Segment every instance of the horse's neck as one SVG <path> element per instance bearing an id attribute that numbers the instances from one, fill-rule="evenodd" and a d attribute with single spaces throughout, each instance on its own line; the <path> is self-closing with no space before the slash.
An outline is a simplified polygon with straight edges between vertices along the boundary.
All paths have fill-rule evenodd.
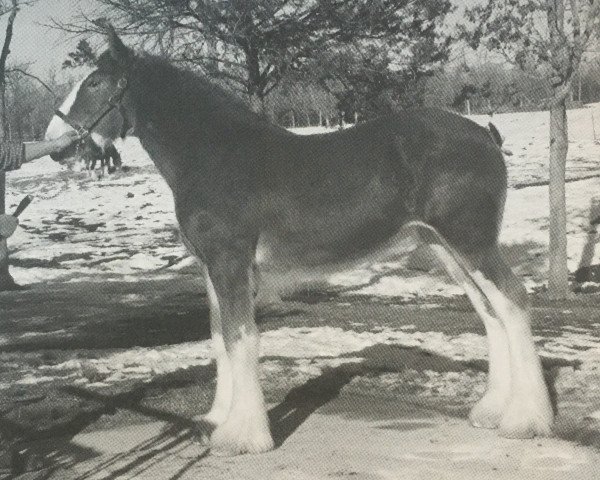
<path id="1" fill-rule="evenodd" d="M 219 158 L 226 151 L 243 151 L 245 143 L 259 144 L 266 149 L 269 142 L 281 143 L 281 137 L 290 134 L 286 130 L 268 122 L 252 112 L 247 107 L 222 97 L 211 98 L 210 89 L 202 85 L 195 88 L 180 86 L 173 82 L 164 89 L 169 92 L 160 92 L 161 97 L 153 99 L 150 91 L 138 91 L 132 106 L 135 120 L 137 135 L 162 175 L 173 189 L 187 181 L 191 169 L 197 174 L 211 179 L 213 173 L 210 168 L 218 168 Z"/>

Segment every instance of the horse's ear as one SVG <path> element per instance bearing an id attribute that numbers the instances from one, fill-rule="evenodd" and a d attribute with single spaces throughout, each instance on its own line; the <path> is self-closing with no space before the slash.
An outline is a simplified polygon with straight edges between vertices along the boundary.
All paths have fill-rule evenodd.
<path id="1" fill-rule="evenodd" d="M 124 44 L 117 34 L 113 26 L 109 24 L 107 26 L 107 31 L 106 35 L 109 46 L 109 50 L 114 60 L 119 64 L 124 65 L 128 65 L 129 61 L 131 60 L 132 54 L 131 50 Z"/>
<path id="2" fill-rule="evenodd" d="M 128 65 L 133 55 L 132 51 L 121 41 L 113 25 L 105 18 L 100 18 L 92 22 L 98 27 L 104 30 L 108 45 L 110 54 L 112 58 L 117 64 L 125 66 Z"/>

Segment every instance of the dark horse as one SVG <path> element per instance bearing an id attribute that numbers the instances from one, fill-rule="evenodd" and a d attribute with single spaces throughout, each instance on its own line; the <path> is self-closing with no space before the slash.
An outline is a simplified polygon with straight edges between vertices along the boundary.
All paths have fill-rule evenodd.
<path id="1" fill-rule="evenodd" d="M 498 428 L 502 436 L 522 438 L 550 434 L 553 411 L 532 336 L 526 292 L 498 252 L 498 238 L 507 188 L 506 169 L 501 151 L 489 131 L 462 117 L 441 110 L 423 109 L 404 111 L 339 132 L 301 137 L 268 122 L 205 78 L 176 67 L 155 56 L 134 53 L 109 29 L 109 49 L 99 57 L 98 68 L 83 81 L 68 115 L 71 122 L 83 124 L 118 97 L 118 108 L 112 108 L 95 129 L 96 138 L 108 142 L 118 137 L 125 123 L 131 126 L 174 194 L 176 214 L 185 244 L 203 265 L 211 310 L 211 328 L 217 367 L 217 386 L 213 406 L 203 419 L 214 427 L 210 440 L 214 451 L 232 454 L 267 451 L 273 447 L 259 376 L 259 336 L 255 321 L 255 291 L 278 290 L 355 264 L 382 259 L 411 244 L 428 245 L 455 280 L 463 286 L 485 326 L 489 341 L 489 371 L 487 392 L 470 413 L 471 422 L 477 427 Z"/>
<path id="2" fill-rule="evenodd" d="M 97 161 L 99 160 L 101 169 L 104 174 L 105 169 L 109 173 L 113 173 L 122 166 L 122 162 L 121 157 L 115 146 L 112 143 L 103 149 L 97 145 L 92 140 L 90 146 L 84 151 L 92 153 L 86 160 L 86 168 L 91 171 L 95 170 Z"/>
<path id="3" fill-rule="evenodd" d="M 122 167 L 122 162 L 120 154 L 112 142 L 102 138 L 93 133 L 83 140 L 83 145 L 75 145 L 61 154 L 52 154 L 51 157 L 55 160 L 59 160 L 63 157 L 71 155 L 72 157 L 78 148 L 79 158 L 82 162 L 86 170 L 91 171 L 95 170 L 98 159 L 101 167 L 102 175 L 106 171 L 111 174 Z M 46 139 L 56 138 L 73 128 L 69 125 L 61 118 L 55 114 L 47 128 L 45 135 Z M 83 81 L 79 81 L 67 96 L 58 110 L 64 115 L 68 115 L 77 95 L 77 93 Z M 126 125 L 124 125 L 124 131 L 121 132 L 121 137 L 125 136 Z"/>

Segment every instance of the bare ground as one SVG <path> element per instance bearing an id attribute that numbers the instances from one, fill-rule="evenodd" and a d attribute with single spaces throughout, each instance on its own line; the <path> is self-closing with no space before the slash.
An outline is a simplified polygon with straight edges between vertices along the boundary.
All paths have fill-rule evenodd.
<path id="1" fill-rule="evenodd" d="M 350 356 L 361 360 L 327 367 L 314 376 L 297 376 L 298 366 L 288 358 L 263 358 L 264 381 L 273 432 L 278 448 L 270 454 L 234 459 L 215 458 L 195 441 L 193 416 L 208 410 L 214 386 L 214 367 L 210 364 L 194 365 L 141 381 L 134 376 L 116 384 L 101 385 L 101 372 L 85 370 L 86 361 L 132 348 L 172 345 L 208 339 L 208 310 L 198 282 L 193 275 L 181 275 L 177 281 L 147 278 L 138 282 L 59 283 L 18 292 L 0 294 L 2 347 L 0 373 L 8 387 L 0 390 L 0 475 L 28 478 L 249 478 L 425 478 L 552 478 L 597 478 L 600 473 L 600 431 L 597 424 L 585 417 L 599 408 L 600 393 L 590 386 L 584 393 L 563 378 L 578 367 L 574 361 L 544 358 L 546 376 L 553 392 L 558 382 L 556 438 L 521 441 L 499 439 L 494 432 L 472 429 L 465 418 L 475 398 L 472 394 L 437 387 L 425 395 L 415 377 L 427 372 L 462 375 L 481 388 L 487 365 L 483 360 L 458 361 L 420 349 L 378 343 Z M 483 334 L 482 327 L 464 298 L 405 302 L 362 297 L 352 298 L 308 294 L 286 303 L 285 309 L 260 316 L 261 331 L 332 326 L 357 332 L 416 327 L 420 331 L 455 335 L 463 333 Z M 534 298 L 534 330 L 543 338 L 557 337 L 567 328 L 599 333 L 589 326 L 600 323 L 600 305 L 595 296 L 580 296 L 567 303 L 554 304 L 541 297 Z M 28 384 L 28 372 L 70 361 L 79 360 L 90 382 L 79 384 L 67 372 Z M 384 380 L 392 374 L 407 381 L 389 389 Z"/>

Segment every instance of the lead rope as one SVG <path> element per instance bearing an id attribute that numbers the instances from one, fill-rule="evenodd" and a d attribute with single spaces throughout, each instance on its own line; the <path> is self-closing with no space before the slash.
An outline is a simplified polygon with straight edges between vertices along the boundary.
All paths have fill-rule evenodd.
<path id="1" fill-rule="evenodd" d="M 49 189 L 51 193 L 45 193 L 40 191 L 40 189 L 27 189 L 17 186 L 13 188 L 22 194 L 36 198 L 44 200 L 50 200 L 56 198 L 61 192 L 66 191 L 69 187 L 69 179 L 65 178 L 60 181 L 60 184 L 53 187 Z"/>
<path id="2" fill-rule="evenodd" d="M 58 181 L 57 185 L 49 189 L 51 193 L 47 194 L 40 191 L 40 189 L 25 189 L 21 187 L 15 187 L 20 193 L 32 198 L 35 198 L 45 200 L 50 200 L 55 198 L 63 192 L 67 191 L 70 187 L 70 184 L 75 183 L 74 179 L 66 177 Z M 75 154 L 78 154 L 83 144 L 83 139 L 77 142 Z"/>

